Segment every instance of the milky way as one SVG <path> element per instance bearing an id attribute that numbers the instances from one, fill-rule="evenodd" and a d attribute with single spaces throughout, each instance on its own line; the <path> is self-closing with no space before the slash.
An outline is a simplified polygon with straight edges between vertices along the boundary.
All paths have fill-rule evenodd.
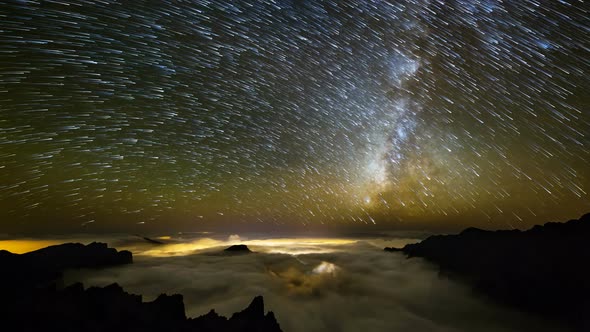
<path id="1" fill-rule="evenodd" d="M 550 218 L 573 218 L 590 209 L 590 125 L 588 65 L 588 6 L 582 1 L 503 1 L 499 0 L 411 1 L 275 1 L 17 1 L 0 3 L 0 216 L 3 228 L 29 230 L 46 226 L 78 231 L 94 227 L 114 229 L 171 226 L 187 229 L 208 225 L 339 225 L 458 224 L 479 221 L 496 228 L 521 227 Z"/>

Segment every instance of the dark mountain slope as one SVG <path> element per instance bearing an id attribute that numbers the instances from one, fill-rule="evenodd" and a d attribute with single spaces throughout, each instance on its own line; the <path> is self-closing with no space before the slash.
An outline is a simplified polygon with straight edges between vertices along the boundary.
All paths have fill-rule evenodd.
<path id="1" fill-rule="evenodd" d="M 571 220 L 565 223 L 548 223 L 543 226 L 536 226 L 527 231 L 511 230 L 492 231 L 470 228 L 456 235 L 442 235 L 432 236 L 419 243 L 406 245 L 403 249 L 385 248 L 386 251 L 400 251 L 411 257 L 421 257 L 438 265 L 443 273 L 468 282 L 477 290 L 502 303 L 511 305 L 522 310 L 539 314 L 549 318 L 564 322 L 581 330 L 590 331 L 590 214 L 586 214 L 578 220 Z"/>

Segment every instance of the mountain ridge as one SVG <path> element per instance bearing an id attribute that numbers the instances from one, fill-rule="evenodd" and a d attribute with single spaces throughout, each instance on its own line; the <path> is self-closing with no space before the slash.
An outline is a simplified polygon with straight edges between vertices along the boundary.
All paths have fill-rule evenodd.
<path id="1" fill-rule="evenodd" d="M 564 223 L 549 222 L 542 226 L 535 226 L 526 231 L 514 230 L 487 231 L 476 228 L 468 228 L 456 235 L 434 235 L 418 243 L 406 245 L 402 248 L 384 248 L 385 251 L 404 253 L 408 258 L 420 257 L 437 265 L 442 274 L 459 279 L 469 284 L 477 291 L 495 301 L 572 326 L 575 330 L 586 331 L 590 330 L 590 288 L 590 269 L 587 264 L 590 260 L 590 213 Z"/>

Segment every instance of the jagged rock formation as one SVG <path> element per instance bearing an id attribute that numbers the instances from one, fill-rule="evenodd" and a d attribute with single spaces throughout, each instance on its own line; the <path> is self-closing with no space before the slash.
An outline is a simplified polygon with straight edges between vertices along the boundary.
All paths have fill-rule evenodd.
<path id="1" fill-rule="evenodd" d="M 586 214 L 578 220 L 572 220 L 565 223 L 548 223 L 543 226 L 536 226 L 526 231 L 513 230 L 489 231 L 473 228 L 466 229 L 458 235 L 432 236 L 419 243 L 406 245 L 403 249 L 385 248 L 386 251 L 401 251 L 410 257 L 422 257 L 437 264 L 443 273 L 457 277 L 468 282 L 477 290 L 500 302 L 559 321 L 564 322 L 581 331 L 590 331 L 590 250 L 590 214 Z"/>
<path id="2" fill-rule="evenodd" d="M 281 331 L 272 311 L 265 315 L 262 296 L 256 297 L 247 309 L 233 315 L 230 319 L 217 315 L 213 310 L 207 314 L 193 319 L 186 319 L 182 295 L 161 295 L 152 302 L 142 302 L 142 296 L 126 293 L 117 283 L 104 287 L 91 287 L 85 290 L 79 282 L 59 291 L 50 291 L 38 292 L 23 301 L 16 301 L 2 310 L 6 316 L 2 321 L 2 326 L 10 327 L 10 331 L 164 331 L 243 331 L 272 332 Z"/>
<path id="3" fill-rule="evenodd" d="M 93 243 L 86 246 L 79 244 L 67 244 L 50 247 L 18 256 L 6 251 L 0 251 L 0 264 L 2 268 L 0 290 L 0 329 L 10 331 L 180 331 L 200 331 L 277 332 L 281 330 L 272 312 L 264 314 L 264 305 L 262 297 L 256 297 L 246 309 L 233 315 L 230 319 L 217 315 L 213 310 L 205 315 L 192 319 L 186 317 L 182 295 L 161 295 L 152 302 L 143 302 L 141 296 L 126 293 L 119 285 L 113 284 L 106 287 L 91 287 L 86 289 L 79 283 L 60 289 L 61 274 L 64 269 L 75 268 L 99 268 L 114 265 L 132 263 L 132 254 L 127 251 L 118 252 L 102 243 Z"/>
<path id="4" fill-rule="evenodd" d="M 270 310 L 265 316 L 264 309 L 263 296 L 256 296 L 249 306 L 240 312 L 234 313 L 230 319 L 220 316 L 212 310 L 207 314 L 194 319 L 189 320 L 189 325 L 192 331 L 254 331 L 260 332 L 273 331 L 281 331 L 280 327 L 276 320 L 274 313 Z"/>

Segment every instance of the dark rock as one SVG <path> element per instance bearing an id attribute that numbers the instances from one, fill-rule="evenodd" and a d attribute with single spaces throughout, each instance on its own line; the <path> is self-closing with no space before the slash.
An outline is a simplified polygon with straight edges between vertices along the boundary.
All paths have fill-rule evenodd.
<path id="1" fill-rule="evenodd" d="M 219 326 L 227 326 L 228 322 L 227 318 L 223 316 L 218 315 L 214 310 L 212 310 L 205 315 L 193 319 L 189 319 L 189 325 L 192 331 L 213 332 L 220 331 Z"/>
<path id="2" fill-rule="evenodd" d="M 281 331 L 280 327 L 275 318 L 274 313 L 268 312 L 265 316 L 264 309 L 264 302 L 262 296 L 256 296 L 247 308 L 240 312 L 234 313 L 229 320 L 222 316 L 220 316 L 212 310 L 206 315 L 193 319 L 190 323 L 192 331 L 233 331 L 248 332 L 246 331 L 266 332 Z"/>
<path id="3" fill-rule="evenodd" d="M 156 318 L 158 321 L 173 322 L 182 322 L 186 320 L 185 309 L 183 301 L 183 296 L 178 294 L 171 295 L 161 294 L 157 299 L 152 302 L 147 303 L 147 311 L 150 312 L 151 316 Z"/>
<path id="4" fill-rule="evenodd" d="M 270 312 L 265 316 L 264 311 L 264 302 L 262 296 L 256 296 L 247 308 L 240 312 L 233 314 L 228 323 L 231 327 L 232 331 L 278 331 L 280 328 L 274 316 L 274 313 Z"/>
<path id="5" fill-rule="evenodd" d="M 50 331 L 241 331 L 277 332 L 281 330 L 272 313 L 264 315 L 261 296 L 254 299 L 260 302 L 253 310 L 252 305 L 229 319 L 218 315 L 212 310 L 206 315 L 193 319 L 186 319 L 182 295 L 161 295 L 153 302 L 142 302 L 141 296 L 127 293 L 118 285 L 114 284 L 104 287 L 91 287 L 84 290 L 81 284 L 77 283 L 60 291 L 38 293 L 28 301 L 18 301 L 3 309 L 2 327 L 9 330 L 28 331 L 44 330 Z"/>
<path id="6" fill-rule="evenodd" d="M 231 320 L 248 320 L 248 318 L 257 319 L 264 317 L 264 304 L 262 296 L 256 296 L 247 308 L 240 312 L 232 314 Z"/>
<path id="7" fill-rule="evenodd" d="M 240 244 L 238 245 L 233 245 L 225 249 L 224 248 L 224 252 L 229 253 L 252 253 L 252 252 L 246 245 Z"/>
<path id="8" fill-rule="evenodd" d="M 590 259 L 590 214 L 586 214 L 578 220 L 572 220 L 565 223 L 548 223 L 543 226 L 536 226 L 527 231 L 509 230 L 489 231 L 473 228 L 466 229 L 458 235 L 432 236 L 419 243 L 407 245 L 401 250 L 410 257 L 421 257 L 437 264 L 444 274 L 456 277 L 471 284 L 476 290 L 499 302 L 567 324 L 582 331 L 590 331 L 590 267 L 588 263 Z"/>

